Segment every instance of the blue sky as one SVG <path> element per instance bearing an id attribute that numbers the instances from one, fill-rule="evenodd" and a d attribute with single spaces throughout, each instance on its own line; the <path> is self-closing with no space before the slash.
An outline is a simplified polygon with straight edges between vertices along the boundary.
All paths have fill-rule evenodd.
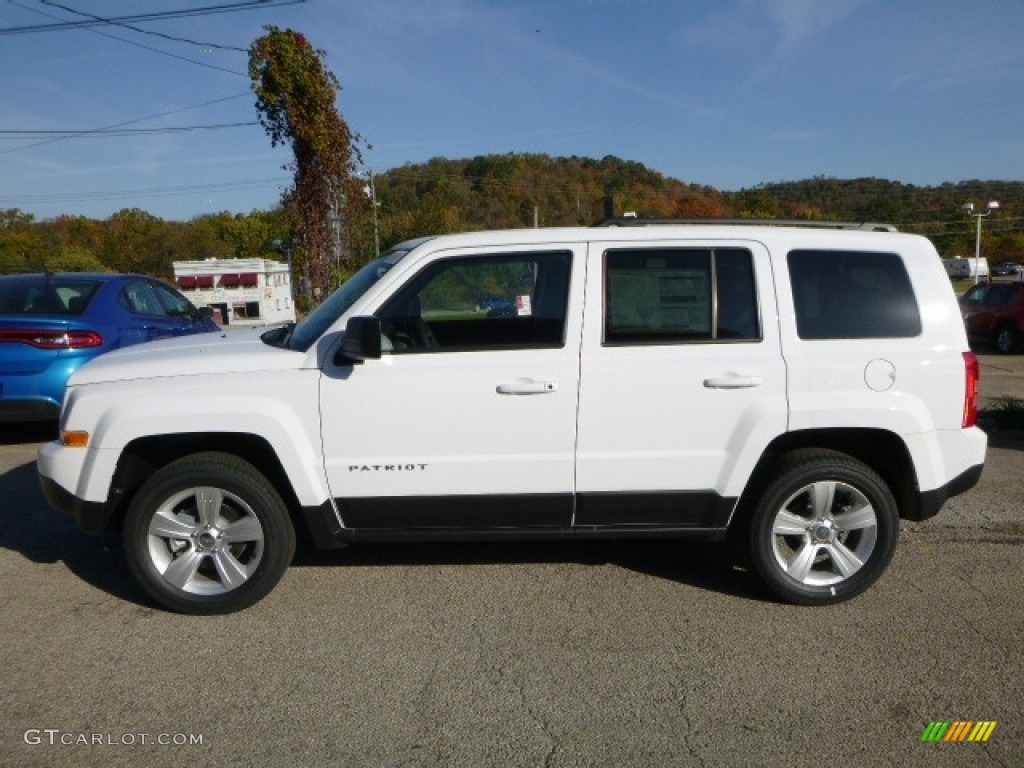
<path id="1" fill-rule="evenodd" d="M 871 176 L 925 186 L 971 179 L 1024 180 L 1024 3 L 1019 0 L 644 0 L 335 0 L 267 0 L 260 9 L 135 23 L 141 29 L 194 41 L 182 42 L 108 25 L 23 33 L 14 28 L 84 19 L 69 10 L 109 17 L 238 3 L 243 0 L 0 0 L 0 208 L 19 208 L 42 219 L 65 213 L 104 218 L 121 208 L 138 207 L 169 220 L 222 211 L 244 212 L 273 206 L 290 180 L 288 147 L 273 147 L 260 126 L 53 139 L 53 134 L 18 135 L 10 131 L 90 130 L 118 125 L 135 130 L 250 123 L 257 119 L 243 52 L 209 45 L 246 49 L 267 24 L 297 29 L 327 53 L 326 63 L 342 82 L 338 110 L 373 148 L 364 152 L 365 169 L 381 171 L 438 156 L 453 158 L 517 152 L 625 158 L 684 181 L 732 191 L 764 183 L 821 176 L 848 178 Z"/>

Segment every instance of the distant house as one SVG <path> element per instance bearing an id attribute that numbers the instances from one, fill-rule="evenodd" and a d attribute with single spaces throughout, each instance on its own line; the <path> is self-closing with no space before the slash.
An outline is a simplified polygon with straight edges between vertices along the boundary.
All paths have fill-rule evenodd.
<path id="1" fill-rule="evenodd" d="M 287 264 L 267 259 L 211 259 L 173 262 L 175 280 L 179 289 L 197 306 L 210 306 L 214 312 L 214 318 L 220 325 L 274 325 L 296 320 L 292 297 L 290 273 Z"/>

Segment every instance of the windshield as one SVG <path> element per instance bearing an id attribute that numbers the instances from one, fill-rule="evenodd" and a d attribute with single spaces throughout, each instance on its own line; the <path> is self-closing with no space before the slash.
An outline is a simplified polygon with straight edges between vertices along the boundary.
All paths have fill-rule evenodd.
<path id="1" fill-rule="evenodd" d="M 367 264 L 341 286 L 326 300 L 295 326 L 285 344 L 288 349 L 298 351 L 305 351 L 339 318 L 408 252 L 408 249 L 392 251 Z"/>

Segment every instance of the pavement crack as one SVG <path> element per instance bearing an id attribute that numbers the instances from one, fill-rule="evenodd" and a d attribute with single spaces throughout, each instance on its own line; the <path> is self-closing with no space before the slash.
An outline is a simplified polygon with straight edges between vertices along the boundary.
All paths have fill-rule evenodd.
<path id="1" fill-rule="evenodd" d="M 684 723 L 683 742 L 687 752 L 693 759 L 696 765 L 707 766 L 701 751 L 694 740 L 694 725 L 689 713 L 689 698 L 686 690 L 685 685 L 680 685 L 676 694 L 677 707 Z"/>

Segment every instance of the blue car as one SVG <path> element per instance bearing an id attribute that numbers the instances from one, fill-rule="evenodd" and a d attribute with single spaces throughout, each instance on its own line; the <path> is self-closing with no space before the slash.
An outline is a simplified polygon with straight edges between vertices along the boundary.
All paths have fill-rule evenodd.
<path id="1" fill-rule="evenodd" d="M 88 361 L 113 349 L 167 337 L 218 331 L 208 308 L 198 309 L 175 289 L 156 279 L 137 274 L 48 273 L 0 276 L 0 421 L 34 421 L 55 419 L 59 414 L 65 383 L 71 373 Z"/>
<path id="2" fill-rule="evenodd" d="M 513 301 L 493 296 L 487 296 L 480 300 L 477 308 L 486 313 L 487 317 L 515 317 L 517 314 L 517 304 Z"/>

